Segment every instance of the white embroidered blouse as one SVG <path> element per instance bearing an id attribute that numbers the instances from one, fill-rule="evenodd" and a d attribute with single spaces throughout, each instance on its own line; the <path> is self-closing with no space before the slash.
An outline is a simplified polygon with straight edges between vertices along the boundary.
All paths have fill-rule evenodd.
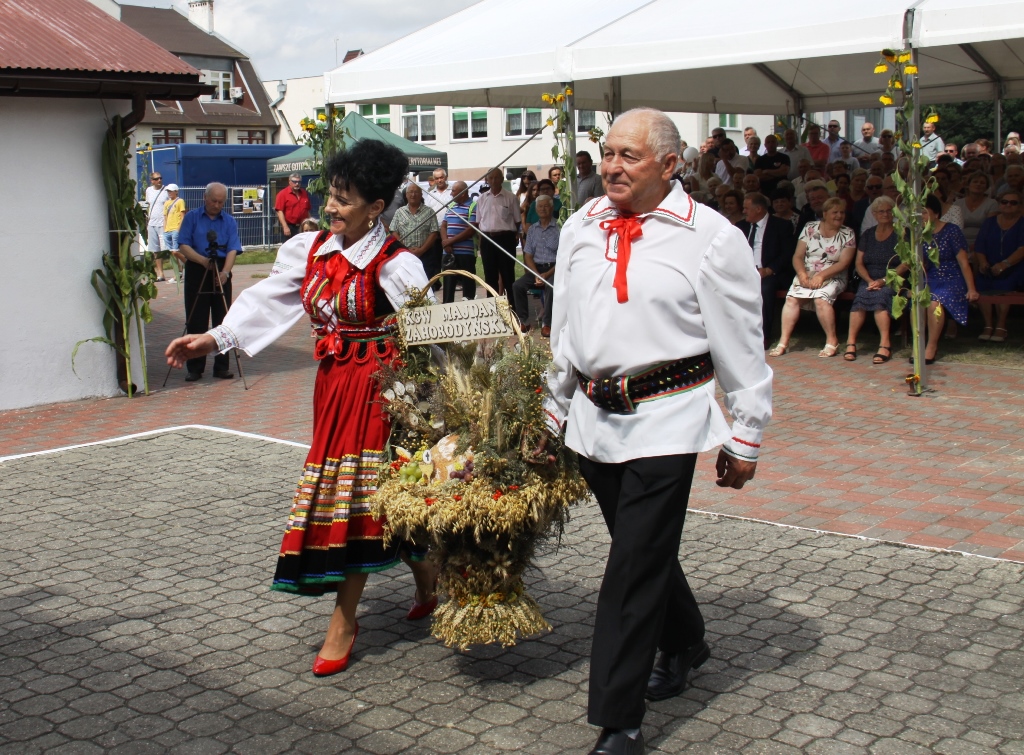
<path id="1" fill-rule="evenodd" d="M 305 315 L 300 292 L 305 276 L 309 250 L 318 235 L 315 231 L 295 235 L 281 246 L 269 277 L 242 292 L 231 306 L 222 324 L 208 332 L 217 342 L 219 354 L 237 347 L 251 357 L 255 355 L 282 335 Z M 428 281 L 419 258 L 407 252 L 399 252 L 380 267 L 379 280 L 381 287 L 396 310 L 408 300 L 409 290 L 423 290 Z M 365 269 L 380 251 L 388 235 L 380 220 L 361 240 L 344 250 L 339 238 L 333 235 L 317 250 L 316 257 L 338 252 L 359 269 Z M 434 298 L 430 291 L 427 298 Z"/>
<path id="2" fill-rule="evenodd" d="M 551 429 L 557 432 L 568 419 L 565 441 L 569 447 L 597 462 L 618 463 L 643 457 L 701 452 L 722 444 L 727 453 L 741 459 L 756 460 L 765 426 L 771 417 L 772 375 L 764 357 L 761 315 L 760 280 L 744 235 L 716 212 L 691 200 L 677 181 L 659 208 L 642 216 L 642 236 L 634 239 L 627 270 L 628 300 L 620 304 L 613 284 L 618 246 L 600 222 L 618 217 L 618 211 L 605 196 L 592 201 L 571 216 L 562 229 L 557 259 L 551 343 L 554 363 L 548 377 L 549 396 L 545 403 Z M 574 369 L 594 378 L 635 375 L 656 365 L 711 352 L 716 378 L 734 422 L 730 430 L 716 400 L 715 380 L 688 391 L 638 404 L 634 414 L 617 414 L 596 407 L 579 388 Z"/>

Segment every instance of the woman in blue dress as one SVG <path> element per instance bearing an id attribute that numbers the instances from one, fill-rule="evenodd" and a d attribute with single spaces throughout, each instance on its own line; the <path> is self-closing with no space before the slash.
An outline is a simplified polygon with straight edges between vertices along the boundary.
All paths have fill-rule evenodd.
<path id="1" fill-rule="evenodd" d="M 998 194 L 999 213 L 984 220 L 979 230 L 974 249 L 974 259 L 978 273 L 977 283 L 979 290 L 987 294 L 1003 294 L 1024 289 L 1024 248 L 1024 219 L 1021 215 L 1021 193 L 1008 187 Z M 1007 334 L 1006 326 L 1010 305 L 1006 304 L 980 304 L 985 326 L 978 340 L 1005 341 Z M 994 309 L 997 316 L 994 329 L 993 324 Z"/>
<path id="2" fill-rule="evenodd" d="M 941 221 L 942 203 L 934 193 L 926 197 L 926 206 L 922 213 L 923 221 L 933 223 L 933 236 L 926 253 L 925 269 L 932 300 L 928 310 L 927 322 L 928 338 L 925 353 L 926 364 L 934 363 L 947 312 L 960 325 L 966 325 L 968 310 L 968 302 L 976 301 L 979 295 L 975 287 L 973 274 L 968 257 L 968 244 L 963 232 L 957 225 Z M 927 254 L 936 246 L 938 250 L 938 265 L 933 264 Z"/>

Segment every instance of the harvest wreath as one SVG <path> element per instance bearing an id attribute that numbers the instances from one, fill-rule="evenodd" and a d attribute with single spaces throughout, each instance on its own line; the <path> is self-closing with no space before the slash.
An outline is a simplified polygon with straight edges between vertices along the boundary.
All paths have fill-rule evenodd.
<path id="1" fill-rule="evenodd" d="M 514 645 L 517 639 L 550 629 L 534 599 L 527 594 L 522 577 L 541 539 L 561 532 L 570 505 L 588 496 L 588 490 L 577 469 L 575 456 L 548 435 L 542 404 L 549 353 L 523 337 L 503 298 L 497 300 L 498 311 L 518 337 L 512 346 L 500 340 L 410 345 L 401 337 L 402 354 L 399 363 L 382 365 L 378 373 L 385 409 L 394 420 L 387 462 L 381 467 L 373 514 L 386 517 L 385 534 L 429 546 L 440 568 L 438 591 L 448 599 L 434 612 L 432 633 L 447 645 L 464 649 L 473 644 Z M 423 291 L 398 313 L 400 328 L 405 310 L 429 306 Z"/>

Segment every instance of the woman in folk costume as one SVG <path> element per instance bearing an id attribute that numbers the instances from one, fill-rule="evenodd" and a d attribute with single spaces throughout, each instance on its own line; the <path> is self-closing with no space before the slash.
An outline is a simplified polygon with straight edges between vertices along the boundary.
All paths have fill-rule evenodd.
<path id="1" fill-rule="evenodd" d="M 330 196 L 325 206 L 331 231 L 300 233 L 280 247 L 271 275 L 239 295 L 221 326 L 204 334 L 188 335 L 173 341 L 166 350 L 168 363 L 179 368 L 190 357 L 238 348 L 252 357 L 308 314 L 317 340 L 313 355 L 320 361 L 314 392 L 314 437 L 295 496 L 279 557 L 272 589 L 311 595 L 336 592 L 336 603 L 324 642 L 312 669 L 319 676 L 345 670 L 359 628 L 354 615 L 369 573 L 392 567 L 402 558 L 411 566 L 418 589 L 408 619 L 423 618 L 436 606 L 434 567 L 424 560 L 425 553 L 398 542 L 384 546 L 382 521 L 370 515 L 370 498 L 376 490 L 377 472 L 391 430 L 374 372 L 398 357 L 394 322 L 384 320 L 407 300 L 408 292 L 422 290 L 428 282 L 419 259 L 405 250 L 385 229 L 380 217 L 408 170 L 408 159 L 397 149 L 376 141 L 361 141 L 329 162 Z"/>

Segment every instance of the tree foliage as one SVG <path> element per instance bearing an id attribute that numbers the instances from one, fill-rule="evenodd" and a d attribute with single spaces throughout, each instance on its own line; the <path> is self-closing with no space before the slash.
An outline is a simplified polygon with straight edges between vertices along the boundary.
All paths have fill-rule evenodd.
<path id="1" fill-rule="evenodd" d="M 985 138 L 995 142 L 995 102 L 990 100 L 937 105 L 936 109 L 940 116 L 940 120 L 937 131 L 945 143 L 954 142 L 961 150 L 963 145 L 981 138 Z M 1024 99 L 1003 99 L 1002 133 L 1004 140 L 1007 132 L 1024 130 Z M 997 144 L 996 149 L 1001 150 L 1002 144 Z"/>

